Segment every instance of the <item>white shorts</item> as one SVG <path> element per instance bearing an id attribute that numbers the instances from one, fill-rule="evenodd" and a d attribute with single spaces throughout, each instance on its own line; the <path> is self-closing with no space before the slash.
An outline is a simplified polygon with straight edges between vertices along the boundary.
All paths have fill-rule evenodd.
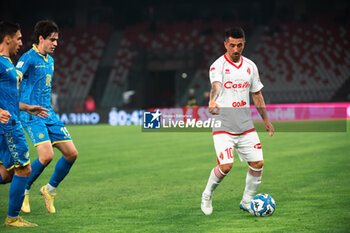
<path id="1" fill-rule="evenodd" d="M 234 161 L 233 154 L 233 148 L 235 148 L 237 153 L 239 157 L 242 162 L 253 162 L 263 160 L 263 155 L 261 146 L 259 138 L 257 132 L 253 131 L 246 134 L 238 135 L 234 135 L 226 132 L 222 132 L 214 134 L 213 139 L 217 157 L 217 161 L 219 165 L 231 163 Z"/>

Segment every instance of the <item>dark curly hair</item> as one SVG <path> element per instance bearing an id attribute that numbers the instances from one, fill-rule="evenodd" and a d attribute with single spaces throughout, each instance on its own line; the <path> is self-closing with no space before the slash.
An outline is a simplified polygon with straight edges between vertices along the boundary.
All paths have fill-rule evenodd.
<path id="1" fill-rule="evenodd" d="M 54 21 L 48 20 L 44 20 L 37 22 L 34 28 L 34 32 L 35 40 L 36 43 L 39 43 L 39 36 L 41 36 L 45 39 L 53 33 L 59 33 L 59 29 L 57 25 Z"/>

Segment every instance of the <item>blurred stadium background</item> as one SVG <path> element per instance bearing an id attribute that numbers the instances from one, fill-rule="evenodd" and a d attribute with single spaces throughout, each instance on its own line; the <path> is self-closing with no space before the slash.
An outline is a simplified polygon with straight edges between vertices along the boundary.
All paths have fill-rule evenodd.
<path id="1" fill-rule="evenodd" d="M 106 124 L 77 126 L 69 125 L 69 130 L 79 151 L 79 158 L 71 172 L 60 186 L 55 203 L 57 211 L 55 215 L 46 214 L 41 196 L 35 192 L 49 179 L 59 155 L 55 150 L 55 158 L 32 187 L 31 201 L 32 213 L 24 217 L 38 224 L 39 228 L 25 229 L 26 232 L 236 232 L 349 232 L 350 213 L 349 208 L 350 193 L 349 178 L 349 119 L 337 130 L 332 121 L 317 121 L 309 131 L 306 126 L 314 121 L 304 121 L 297 127 L 294 122 L 273 122 L 277 132 L 272 138 L 258 129 L 264 150 L 264 180 L 258 192 L 270 193 L 277 202 L 276 214 L 269 218 L 257 218 L 241 212 L 238 206 L 244 186 L 246 164 L 237 162 L 231 172 L 218 189 L 213 202 L 215 210 L 212 216 L 204 216 L 200 210 L 200 197 L 211 168 L 217 164 L 211 133 L 142 133 L 140 127 L 143 111 L 156 108 L 177 109 L 185 112 L 200 108 L 186 108 L 186 106 L 207 106 L 207 96 L 210 89 L 208 74 L 209 65 L 224 53 L 223 30 L 234 25 L 242 26 L 246 30 L 247 44 L 243 54 L 257 64 L 264 87 L 263 94 L 267 104 L 318 104 L 322 114 L 332 113 L 338 103 L 350 113 L 350 2 L 345 0 L 325 1 L 308 0 L 182 1 L 144 1 L 138 0 L 120 1 L 94 0 L 28 1 L 14 0 L 1 2 L 1 18 L 21 23 L 24 45 L 17 58 L 31 47 L 33 26 L 40 19 L 54 19 L 61 28 L 59 44 L 55 53 L 55 71 L 53 81 L 53 105 L 64 123 L 75 124 L 109 123 L 117 126 L 112 127 Z M 5 220 L 9 185 L 0 187 L 0 221 Z M 29 145 L 31 161 L 37 158 L 36 149 Z M 0 232 L 12 232 L 16 229 L 7 229 L 0 226 Z M 288 116 L 288 110 L 300 105 L 284 105 Z M 95 104 L 85 104 L 93 98 Z M 135 124 L 125 128 L 124 124 Z"/>
<path id="2" fill-rule="evenodd" d="M 71 1 L 51 1 L 49 5 L 44 1 L 38 1 L 35 5 L 28 1 L 12 1 L 1 4 L 14 10 L 3 12 L 1 18 L 18 22 L 22 25 L 24 45 L 19 55 L 31 47 L 33 26 L 36 21 L 47 18 L 55 20 L 61 28 L 59 45 L 54 55 L 55 61 L 55 76 L 53 80 L 55 107 L 59 112 L 84 112 L 86 98 L 92 97 L 98 110 L 109 109 L 113 107 L 145 109 L 155 107 L 171 107 L 186 106 L 191 98 L 196 100 L 195 105 L 207 105 L 206 95 L 210 88 L 208 77 L 208 66 L 224 52 L 223 41 L 223 30 L 233 25 L 243 26 L 247 35 L 247 42 L 244 55 L 257 63 L 264 86 L 263 93 L 267 104 L 287 103 L 344 102 L 350 100 L 350 45 L 349 2 L 344 0 L 330 1 L 275 0 L 220 1 L 214 3 L 210 1 L 133 1 L 116 2 L 104 0 L 73 0 Z"/>

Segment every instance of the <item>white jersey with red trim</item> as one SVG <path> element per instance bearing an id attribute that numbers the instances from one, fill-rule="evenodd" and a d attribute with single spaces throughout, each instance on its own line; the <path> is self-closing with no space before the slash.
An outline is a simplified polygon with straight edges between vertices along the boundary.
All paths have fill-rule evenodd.
<path id="1" fill-rule="evenodd" d="M 216 82 L 220 82 L 222 85 L 221 91 L 216 101 L 220 108 L 220 114 L 214 118 L 222 121 L 222 125 L 219 130 L 218 128 L 212 131 L 223 131 L 235 134 L 241 134 L 254 128 L 251 118 L 250 109 L 249 92 L 258 92 L 264 87 L 260 80 L 257 67 L 254 62 L 245 57 L 241 56 L 240 62 L 236 63 L 231 62 L 225 54 L 217 59 L 211 66 L 209 73 L 211 83 Z"/>

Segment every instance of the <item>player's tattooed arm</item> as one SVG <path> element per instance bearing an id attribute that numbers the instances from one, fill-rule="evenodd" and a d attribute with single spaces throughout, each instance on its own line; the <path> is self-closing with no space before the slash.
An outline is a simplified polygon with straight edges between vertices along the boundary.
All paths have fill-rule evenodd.
<path id="1" fill-rule="evenodd" d="M 4 110 L 0 108 L 0 122 L 4 124 L 7 124 L 11 116 L 11 114 L 6 110 Z"/>
<path id="2" fill-rule="evenodd" d="M 261 92 L 262 91 L 258 91 L 260 92 L 252 93 L 252 98 L 257 110 L 262 118 L 264 122 L 264 128 L 268 131 L 270 136 L 273 136 L 274 132 L 274 128 L 270 121 L 268 119 L 266 108 L 263 96 Z"/>
<path id="3" fill-rule="evenodd" d="M 46 112 L 49 112 L 49 110 L 45 108 L 41 107 L 43 106 L 31 105 L 25 104 L 20 102 L 19 104 L 19 108 L 21 111 L 25 111 L 29 113 L 30 114 L 35 115 L 41 118 L 47 117 L 50 115 Z"/>
<path id="4" fill-rule="evenodd" d="M 221 82 L 216 81 L 212 83 L 212 87 L 210 93 L 209 110 L 210 113 L 214 115 L 220 114 L 219 113 L 219 106 L 216 102 L 217 99 L 221 91 L 222 86 Z"/>

